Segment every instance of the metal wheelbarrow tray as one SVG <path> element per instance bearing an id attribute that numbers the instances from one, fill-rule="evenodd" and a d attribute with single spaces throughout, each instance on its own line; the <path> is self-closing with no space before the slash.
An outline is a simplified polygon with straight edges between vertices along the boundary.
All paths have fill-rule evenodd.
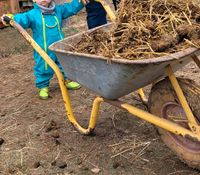
<path id="1" fill-rule="evenodd" d="M 191 54 L 199 55 L 200 51 L 195 48 L 190 48 L 180 52 L 165 56 L 150 59 L 138 60 L 116 59 L 112 59 L 111 63 L 107 62 L 108 58 L 101 56 L 79 53 L 71 52 L 69 45 L 75 46 L 81 39 L 82 35 L 85 33 L 90 33 L 98 29 L 94 29 L 89 31 L 77 34 L 69 37 L 50 46 L 50 50 L 55 52 L 67 76 L 70 79 L 74 80 L 105 98 L 110 99 L 116 99 L 145 86 L 163 77 L 167 76 L 165 72 L 165 68 L 170 64 L 174 72 L 180 68 L 184 66 L 191 61 Z M 99 29 L 108 30 L 110 26 L 109 24 L 99 28 Z"/>

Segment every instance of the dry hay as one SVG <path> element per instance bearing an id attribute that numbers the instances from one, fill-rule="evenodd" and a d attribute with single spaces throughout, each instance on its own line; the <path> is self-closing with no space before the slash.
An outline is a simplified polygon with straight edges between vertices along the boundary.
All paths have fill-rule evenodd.
<path id="1" fill-rule="evenodd" d="M 72 51 L 100 55 L 110 58 L 140 59 L 143 59 L 161 56 L 179 51 L 192 46 L 199 48 L 200 44 L 200 6 L 195 0 L 122 0 L 119 8 L 117 12 L 117 19 L 112 28 L 109 32 L 97 31 L 89 35 L 85 34 L 78 44 L 80 46 Z"/>
<path id="2" fill-rule="evenodd" d="M 110 145 L 108 146 L 112 148 L 113 155 L 110 157 L 113 159 L 117 157 L 122 157 L 128 160 L 128 162 L 133 163 L 131 162 L 142 160 L 147 162 L 150 161 L 144 158 L 143 159 L 143 154 L 144 156 L 146 150 L 155 139 L 154 139 L 151 141 L 142 141 L 145 140 L 141 138 L 137 138 L 136 136 L 131 136 L 130 138 L 126 138 L 121 141 L 121 142 Z"/>

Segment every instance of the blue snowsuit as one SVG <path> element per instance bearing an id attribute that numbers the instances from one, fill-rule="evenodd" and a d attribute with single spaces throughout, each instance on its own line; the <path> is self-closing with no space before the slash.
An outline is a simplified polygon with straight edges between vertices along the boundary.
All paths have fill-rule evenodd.
<path id="1" fill-rule="evenodd" d="M 56 5 L 55 10 L 55 14 L 42 14 L 41 10 L 40 9 L 36 3 L 34 3 L 34 8 L 31 10 L 27 12 L 19 14 L 14 15 L 14 21 L 15 21 L 21 25 L 24 29 L 31 28 L 33 33 L 33 38 L 39 45 L 51 58 L 59 67 L 63 73 L 60 63 L 59 65 L 59 63 L 55 54 L 49 50 L 48 51 L 48 46 L 49 46 L 53 43 L 64 38 L 64 35 L 62 29 L 62 20 L 67 18 L 78 13 L 83 7 L 83 4 L 81 3 L 77 0 L 72 0 L 72 2 L 59 5 Z M 34 70 L 34 74 L 36 78 L 36 87 L 40 89 L 49 86 L 49 82 L 51 78 L 52 78 L 54 73 L 53 69 L 49 66 L 47 64 L 39 54 L 34 50 L 34 59 L 35 63 Z"/>

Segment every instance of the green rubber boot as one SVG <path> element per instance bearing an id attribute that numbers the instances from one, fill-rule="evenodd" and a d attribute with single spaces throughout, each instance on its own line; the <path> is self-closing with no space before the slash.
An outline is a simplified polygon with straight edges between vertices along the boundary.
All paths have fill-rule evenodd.
<path id="1" fill-rule="evenodd" d="M 72 90 L 76 90 L 82 87 L 81 86 L 81 85 L 76 82 L 72 81 L 68 81 L 68 79 L 65 83 L 65 84 L 67 88 L 68 89 Z"/>
<path id="2" fill-rule="evenodd" d="M 49 90 L 48 87 L 44 87 L 46 88 L 41 88 L 39 92 L 39 95 L 40 99 L 45 100 L 47 100 L 49 95 L 48 94 Z"/>

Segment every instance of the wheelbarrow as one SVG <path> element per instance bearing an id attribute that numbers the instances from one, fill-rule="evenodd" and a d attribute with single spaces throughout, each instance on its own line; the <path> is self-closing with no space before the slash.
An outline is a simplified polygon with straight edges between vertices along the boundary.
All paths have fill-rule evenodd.
<path id="1" fill-rule="evenodd" d="M 200 54 L 200 50 L 196 48 L 189 48 L 185 50 L 165 56 L 155 58 L 140 60 L 133 60 L 117 59 L 113 58 L 110 63 L 107 62 L 108 58 L 101 56 L 79 53 L 71 52 L 69 45 L 77 43 L 83 34 L 94 32 L 99 29 L 104 30 L 109 30 L 111 24 L 105 25 L 101 27 L 74 35 L 64 39 L 51 45 L 49 49 L 55 52 L 65 72 L 70 79 L 78 82 L 96 93 L 98 97 L 94 99 L 90 118 L 88 128 L 84 128 L 79 124 L 74 115 L 72 109 L 71 102 L 68 91 L 64 83 L 64 79 L 60 70 L 56 64 L 51 59 L 28 34 L 21 26 L 12 20 L 7 19 L 13 27 L 14 26 L 53 69 L 58 79 L 68 119 L 77 130 L 81 133 L 87 135 L 91 134 L 94 130 L 98 117 L 98 113 L 101 103 L 105 102 L 129 112 L 131 114 L 155 125 L 161 135 L 162 139 L 166 144 L 170 148 L 185 162 L 190 166 L 200 169 L 200 127 L 199 123 L 200 119 L 200 88 L 196 82 L 184 79 L 177 79 L 173 73 L 193 60 L 200 69 L 200 61 L 198 57 Z M 148 100 L 149 112 L 145 111 L 134 106 L 119 100 L 119 98 L 124 96 L 132 92 L 151 84 L 153 84 Z"/>

